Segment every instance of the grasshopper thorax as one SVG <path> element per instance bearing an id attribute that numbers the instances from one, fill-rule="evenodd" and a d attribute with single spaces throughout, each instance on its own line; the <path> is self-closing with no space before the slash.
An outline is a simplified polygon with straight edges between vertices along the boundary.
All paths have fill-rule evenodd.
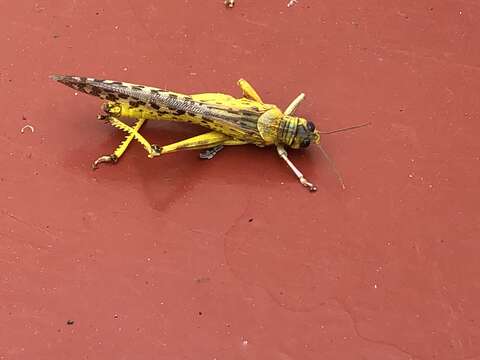
<path id="1" fill-rule="evenodd" d="M 294 149 L 305 148 L 309 146 L 311 142 L 319 143 L 320 139 L 320 134 L 316 129 L 314 123 L 303 118 L 286 115 L 284 115 L 280 123 L 279 129 L 279 133 L 281 136 L 281 142 Z"/>

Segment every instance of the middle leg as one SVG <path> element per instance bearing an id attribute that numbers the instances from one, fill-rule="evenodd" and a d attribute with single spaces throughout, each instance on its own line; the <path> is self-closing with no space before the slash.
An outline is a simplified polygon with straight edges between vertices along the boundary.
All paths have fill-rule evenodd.
<path id="1" fill-rule="evenodd" d="M 202 159 L 207 160 L 211 160 L 217 153 L 221 151 L 224 147 L 223 145 L 217 145 L 217 146 L 210 148 L 204 150 L 199 153 L 199 157 Z"/>
<path id="2" fill-rule="evenodd" d="M 263 102 L 261 98 L 252 86 L 245 80 L 241 78 L 238 82 L 238 84 L 243 92 L 243 96 L 248 99 L 256 101 L 260 103 L 264 103 Z"/>
<path id="3" fill-rule="evenodd" d="M 210 160 L 219 152 L 224 148 L 224 145 L 244 145 L 248 143 L 246 142 L 241 140 L 237 140 L 231 139 L 232 140 L 228 140 L 221 145 L 218 145 L 214 147 L 206 149 L 200 152 L 199 157 L 202 159 Z"/>

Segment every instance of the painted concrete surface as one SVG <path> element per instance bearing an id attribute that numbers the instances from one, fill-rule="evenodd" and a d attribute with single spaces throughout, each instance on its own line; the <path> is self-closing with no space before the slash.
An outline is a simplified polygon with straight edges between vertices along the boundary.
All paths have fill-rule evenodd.
<path id="1" fill-rule="evenodd" d="M 136 1 L 131 0 L 41 1 L 0 1 L 0 92 L 2 108 L 0 140 L 0 359 L 275 359 L 480 359 L 479 201 L 480 65 L 480 4 L 475 1 L 358 0 L 299 1 L 289 8 L 286 1 L 237 0 L 234 9 L 226 9 L 221 0 Z M 247 146 L 225 149 L 213 161 L 201 161 L 195 152 L 183 152 L 150 161 L 140 145 L 133 145 L 117 165 L 90 171 L 93 159 L 114 149 L 123 135 L 95 119 L 101 101 L 75 92 L 48 79 L 52 73 L 85 75 L 156 86 L 186 93 L 219 92 L 241 95 L 235 81 L 242 77 L 250 81 L 266 101 L 285 107 L 300 91 L 308 96 L 297 112 L 326 130 L 372 121 L 372 127 L 323 137 L 323 144 L 345 178 L 347 189 L 343 192 L 318 147 L 291 153 L 291 158 L 319 189 L 313 195 L 301 187 L 273 150 Z M 143 134 L 160 145 L 203 132 L 196 127 L 149 122 Z"/>

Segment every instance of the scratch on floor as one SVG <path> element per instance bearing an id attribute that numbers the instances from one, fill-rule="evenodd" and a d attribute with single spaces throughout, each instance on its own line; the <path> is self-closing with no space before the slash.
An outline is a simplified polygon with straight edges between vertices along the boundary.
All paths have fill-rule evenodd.
<path id="1" fill-rule="evenodd" d="M 457 62 L 452 62 L 445 59 L 434 56 L 424 55 L 420 55 L 414 52 L 407 50 L 397 49 L 393 49 L 383 46 L 379 47 L 385 51 L 392 53 L 398 54 L 418 59 L 428 60 L 446 65 L 461 67 L 467 69 L 471 70 L 480 71 L 480 66 L 473 65 Z"/>
<path id="2" fill-rule="evenodd" d="M 4 210 L 1 210 L 2 214 L 6 216 L 23 225 L 25 225 L 38 232 L 42 233 L 52 240 L 58 240 L 53 234 L 39 226 L 35 224 L 31 223 L 28 222 L 20 218 L 15 215 Z"/>
<path id="3" fill-rule="evenodd" d="M 367 342 L 375 344 L 380 345 L 391 347 L 409 357 L 409 360 L 420 359 L 419 357 L 413 354 L 402 348 L 396 344 L 378 340 L 371 339 L 361 334 L 358 328 L 358 325 L 356 320 L 352 313 L 344 303 L 336 298 L 332 300 L 347 314 L 351 321 L 355 334 L 361 339 Z"/>
<path id="4" fill-rule="evenodd" d="M 242 18 L 241 20 L 249 24 L 255 25 L 263 27 L 267 27 L 269 25 L 262 23 L 258 22 L 251 20 L 250 20 L 246 18 Z"/>
<path id="5" fill-rule="evenodd" d="M 13 141 L 13 140 L 4 135 L 0 134 L 0 139 L 6 140 L 4 141 L 8 143 L 11 145 L 12 145 L 18 149 L 21 149 L 25 147 L 23 146 L 21 146 Z"/>

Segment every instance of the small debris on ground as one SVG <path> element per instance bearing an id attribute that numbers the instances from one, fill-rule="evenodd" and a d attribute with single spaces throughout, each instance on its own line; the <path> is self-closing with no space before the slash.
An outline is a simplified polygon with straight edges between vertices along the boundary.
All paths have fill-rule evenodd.
<path id="1" fill-rule="evenodd" d="M 39 4 L 35 4 L 34 8 L 35 12 L 36 12 L 38 13 L 43 11 L 47 8 L 39 6 Z"/>
<path id="2" fill-rule="evenodd" d="M 206 283 L 210 281 L 210 278 L 208 277 L 198 277 L 200 278 L 196 278 L 195 281 L 198 283 Z"/>
<path id="3" fill-rule="evenodd" d="M 21 130 L 20 130 L 22 134 L 26 131 L 24 130 L 27 129 L 27 128 L 31 130 L 32 134 L 34 131 L 34 127 L 31 125 L 26 125 L 22 127 Z"/>
<path id="4" fill-rule="evenodd" d="M 287 5 L 287 7 L 291 7 L 299 2 L 297 1 L 299 0 L 290 0 Z"/>
<path id="5" fill-rule="evenodd" d="M 225 7 L 233 8 L 235 1 L 236 0 L 225 0 L 224 3 L 227 6 Z"/>
<path id="6" fill-rule="evenodd" d="M 73 325 L 74 324 L 74 320 L 67 320 L 66 324 L 69 325 Z"/>

